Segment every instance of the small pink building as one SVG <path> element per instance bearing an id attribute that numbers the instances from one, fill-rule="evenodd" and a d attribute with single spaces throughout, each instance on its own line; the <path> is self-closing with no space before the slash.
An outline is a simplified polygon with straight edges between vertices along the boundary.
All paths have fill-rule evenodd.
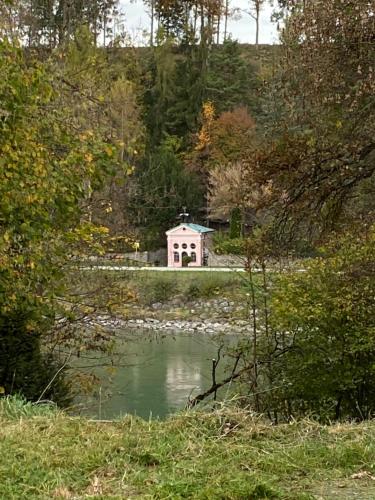
<path id="1" fill-rule="evenodd" d="M 207 248 L 210 237 L 210 234 L 215 230 L 193 223 L 183 223 L 178 226 L 166 232 L 168 240 L 168 267 L 181 267 L 185 266 L 192 267 L 200 267 L 207 264 L 208 252 Z"/>

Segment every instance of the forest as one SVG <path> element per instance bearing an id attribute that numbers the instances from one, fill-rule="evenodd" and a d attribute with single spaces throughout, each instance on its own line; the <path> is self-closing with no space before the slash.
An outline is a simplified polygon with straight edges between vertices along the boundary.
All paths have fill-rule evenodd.
<path id="1" fill-rule="evenodd" d="M 228 18 L 235 13 L 231 2 L 218 0 L 179 1 L 152 0 L 145 3 L 150 13 L 150 30 L 146 46 L 134 46 L 128 34 L 115 30 L 119 7 L 115 1 L 7 0 L 0 4 L 0 176 L 0 394 L 22 393 L 27 399 L 65 400 L 67 389 L 61 352 L 105 349 L 109 341 L 101 332 L 90 338 L 77 325 L 78 316 L 113 306 L 113 286 L 101 277 L 84 294 L 73 264 L 88 256 L 131 251 L 139 243 L 142 251 L 165 246 L 165 231 L 177 223 L 182 207 L 187 207 L 192 221 L 220 226 L 216 251 L 245 257 L 253 339 L 237 348 L 233 376 L 246 380 L 250 393 L 258 394 L 259 385 L 267 387 L 266 396 L 251 398 L 251 405 L 275 422 L 312 412 L 323 420 L 344 418 L 365 419 L 373 416 L 375 404 L 374 291 L 374 197 L 375 143 L 374 6 L 369 0 L 279 0 L 274 16 L 281 23 L 279 45 L 259 45 L 259 13 L 266 2 L 249 2 L 250 15 L 257 27 L 255 45 L 241 45 L 227 31 Z M 265 276 L 261 283 L 252 281 L 254 266 L 264 270 L 286 256 L 305 259 L 305 272 Z M 131 300 L 132 292 L 124 286 L 120 300 Z"/>

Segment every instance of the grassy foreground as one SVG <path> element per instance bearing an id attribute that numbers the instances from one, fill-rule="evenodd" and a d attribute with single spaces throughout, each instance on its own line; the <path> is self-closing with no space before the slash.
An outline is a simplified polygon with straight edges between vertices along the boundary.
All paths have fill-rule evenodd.
<path id="1" fill-rule="evenodd" d="M 84 498 L 107 499 L 141 498 L 170 499 L 188 498 L 205 499 L 252 499 L 267 498 L 296 499 L 375 498 L 375 423 L 322 426 L 312 422 L 302 422 L 272 427 L 242 411 L 223 409 L 210 413 L 192 412 L 174 417 L 164 422 L 147 422 L 131 417 L 115 422 L 95 422 L 79 418 L 73 418 L 50 408 L 33 406 L 12 400 L 2 399 L 0 403 L 0 499 L 79 499 Z"/>

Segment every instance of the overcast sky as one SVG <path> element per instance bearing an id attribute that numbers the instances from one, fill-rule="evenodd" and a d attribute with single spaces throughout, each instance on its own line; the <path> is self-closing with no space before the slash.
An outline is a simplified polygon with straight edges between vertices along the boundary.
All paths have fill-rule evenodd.
<path id="1" fill-rule="evenodd" d="M 137 45 L 142 43 L 142 32 L 149 30 L 149 18 L 144 8 L 143 0 L 120 0 L 121 8 L 124 15 L 124 22 L 126 31 L 131 35 Z M 254 43 L 255 39 L 255 22 L 248 14 L 242 14 L 241 19 L 233 19 L 228 22 L 228 31 L 232 34 L 232 38 L 244 43 Z M 264 43 L 271 44 L 276 42 L 278 38 L 277 28 L 275 24 L 271 22 L 271 17 L 272 9 L 269 5 L 265 5 L 262 11 L 261 16 L 260 32 L 259 39 L 260 43 Z M 243 9 L 248 8 L 249 0 L 232 0 L 231 6 Z"/>

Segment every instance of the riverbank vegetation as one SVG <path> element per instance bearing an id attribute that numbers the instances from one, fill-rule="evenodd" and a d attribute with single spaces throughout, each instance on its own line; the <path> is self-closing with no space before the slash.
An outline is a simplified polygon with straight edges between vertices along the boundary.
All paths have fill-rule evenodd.
<path id="1" fill-rule="evenodd" d="M 176 498 L 278 499 L 355 498 L 372 498 L 375 494 L 374 478 L 375 428 L 373 421 L 359 424 L 350 423 L 325 426 L 306 420 L 273 427 L 247 411 L 219 407 L 213 412 L 191 412 L 174 416 L 166 421 L 146 421 L 129 416 L 120 421 L 98 422 L 80 418 L 73 418 L 55 409 L 4 398 L 0 403 L 0 450 L 2 458 L 0 465 L 0 494 L 2 498 L 52 498 L 61 499 L 86 498 Z"/>
<path id="2" fill-rule="evenodd" d="M 362 420 L 372 416 L 375 406 L 373 389 L 375 352 L 373 347 L 375 282 L 374 277 L 375 246 L 374 228 L 353 238 L 352 232 L 321 250 L 321 257 L 305 261 L 305 272 L 294 271 L 276 275 L 270 282 L 265 282 L 254 299 L 256 314 L 250 314 L 253 326 L 248 361 L 251 366 L 250 384 L 254 393 L 254 401 L 258 408 L 270 415 L 274 412 L 275 421 L 283 414 L 282 420 L 314 414 L 323 420 L 354 418 Z"/>
<path id="3" fill-rule="evenodd" d="M 126 273 L 126 278 L 129 282 L 129 286 L 134 289 L 140 301 L 146 304 L 151 304 L 157 302 L 166 302 L 172 300 L 177 297 L 187 301 L 197 299 L 206 299 L 223 296 L 227 295 L 231 297 L 243 297 L 243 287 L 245 280 L 241 273 L 231 272 L 209 271 L 177 272 L 155 272 L 145 271 L 143 272 Z"/>

